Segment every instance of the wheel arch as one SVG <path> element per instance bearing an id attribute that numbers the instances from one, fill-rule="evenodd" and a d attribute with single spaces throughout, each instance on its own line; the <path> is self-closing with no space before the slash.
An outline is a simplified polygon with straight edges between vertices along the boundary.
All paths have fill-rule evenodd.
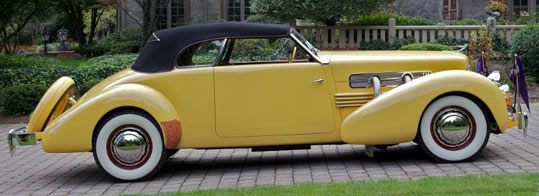
<path id="1" fill-rule="evenodd" d="M 441 98 L 448 96 L 456 95 L 457 96 L 461 96 L 469 99 L 479 106 L 487 119 L 488 130 L 492 133 L 498 134 L 501 133 L 500 128 L 499 130 L 498 124 L 491 110 L 486 104 L 484 101 L 483 101 L 478 97 L 477 96 L 467 92 L 461 91 L 454 91 L 450 92 L 447 92 L 442 94 L 438 96 L 432 100 L 425 106 L 421 115 L 420 119 L 422 119 L 425 112 L 430 105 Z M 420 130 L 421 120 L 418 124 L 418 126 L 417 133 L 419 133 Z M 414 140 L 415 142 L 419 136 L 419 134 L 417 134 Z"/>
<path id="2" fill-rule="evenodd" d="M 181 126 L 178 115 L 175 108 L 167 98 L 158 91 L 148 86 L 137 84 L 122 84 L 108 89 L 92 97 L 88 97 L 82 102 L 75 105 L 56 119 L 45 129 L 42 140 L 43 148 L 46 152 L 51 152 L 55 153 L 62 152 L 84 152 L 92 150 L 92 137 L 96 127 L 100 121 L 106 115 L 118 110 L 129 108 L 136 108 L 149 114 L 157 122 L 164 140 L 165 146 L 168 149 L 176 148 L 179 143 L 181 136 Z"/>
<path id="3" fill-rule="evenodd" d="M 146 114 L 151 117 L 150 121 L 157 127 L 161 136 L 161 140 L 164 141 L 164 135 L 163 131 L 161 127 L 153 115 L 149 113 L 145 110 L 141 108 L 134 106 L 124 106 L 116 108 L 115 108 L 109 111 L 102 116 L 95 124 L 92 132 L 92 141 L 95 137 L 98 132 L 99 125 L 103 123 L 117 113 L 119 113 L 125 111 L 132 111 L 141 112 Z M 92 149 L 94 149 L 95 148 L 93 140 L 92 142 Z"/>
<path id="4" fill-rule="evenodd" d="M 355 144 L 366 144 L 373 145 L 399 143 L 411 141 L 416 137 L 421 118 L 428 105 L 437 98 L 452 94 L 459 94 L 468 97 L 478 104 L 482 109 L 491 122 L 496 122 L 497 128 L 496 133 L 503 132 L 507 122 L 507 109 L 503 94 L 496 85 L 485 77 L 476 73 L 467 71 L 442 71 L 411 81 L 383 94 L 364 105 L 353 112 L 344 119 L 341 128 L 341 137 L 344 142 Z"/>

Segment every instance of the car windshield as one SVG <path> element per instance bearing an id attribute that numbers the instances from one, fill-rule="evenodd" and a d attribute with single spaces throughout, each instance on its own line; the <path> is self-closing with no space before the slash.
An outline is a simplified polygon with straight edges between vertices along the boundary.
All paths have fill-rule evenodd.
<path id="1" fill-rule="evenodd" d="M 299 33 L 294 29 L 292 29 L 291 32 L 292 35 L 297 38 L 299 42 L 305 46 L 309 50 L 313 53 L 317 55 L 317 52 L 320 51 L 305 38 Z"/>

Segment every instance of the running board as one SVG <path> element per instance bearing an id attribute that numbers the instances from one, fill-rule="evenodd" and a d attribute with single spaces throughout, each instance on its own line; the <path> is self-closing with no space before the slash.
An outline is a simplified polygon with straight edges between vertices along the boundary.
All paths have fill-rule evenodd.
<path id="1" fill-rule="evenodd" d="M 290 150 L 307 150 L 311 149 L 311 145 L 286 145 L 284 146 L 268 146 L 252 147 L 251 150 L 252 152 L 267 151 L 271 151 Z"/>

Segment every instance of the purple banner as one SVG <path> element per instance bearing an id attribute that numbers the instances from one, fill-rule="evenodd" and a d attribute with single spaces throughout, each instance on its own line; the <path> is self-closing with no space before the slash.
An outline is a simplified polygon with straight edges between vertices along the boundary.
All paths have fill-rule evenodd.
<path id="1" fill-rule="evenodd" d="M 510 78 L 512 82 L 515 87 L 515 89 L 518 88 L 519 95 L 516 94 L 517 90 L 515 90 L 515 98 L 516 100 L 517 96 L 521 96 L 529 111 L 531 112 L 529 105 L 529 99 L 527 90 L 527 86 L 525 76 L 521 59 L 516 55 L 515 54 L 515 58 L 513 62 L 513 66 L 511 72 Z"/>
<path id="2" fill-rule="evenodd" d="M 489 76 L 487 75 L 489 74 L 488 69 L 486 65 L 486 60 L 484 54 L 482 54 L 479 59 L 478 62 L 478 63 L 476 67 L 476 72 L 481 74 L 485 76 Z"/>

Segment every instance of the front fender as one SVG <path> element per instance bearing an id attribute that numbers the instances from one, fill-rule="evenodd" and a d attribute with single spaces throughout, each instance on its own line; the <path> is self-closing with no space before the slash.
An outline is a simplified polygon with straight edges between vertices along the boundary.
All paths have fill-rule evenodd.
<path id="1" fill-rule="evenodd" d="M 507 121 L 507 108 L 504 96 L 495 84 L 485 77 L 471 71 L 446 71 L 434 73 L 402 85 L 388 92 L 381 95 L 358 109 L 345 118 L 342 124 L 342 129 L 341 136 L 344 142 L 356 144 L 392 144 L 406 142 L 413 140 L 416 135 L 422 114 L 428 104 L 436 98 L 444 94 L 454 92 L 468 93 L 480 99 L 490 110 L 501 131 L 505 129 Z"/>
<path id="2" fill-rule="evenodd" d="M 42 144 L 44 151 L 53 153 L 66 152 L 83 152 L 92 150 L 92 135 L 95 127 L 101 118 L 109 112 L 115 109 L 123 107 L 135 107 L 144 110 L 154 117 L 161 127 L 165 141 L 178 136 L 173 134 L 165 134 L 163 125 L 167 125 L 166 122 L 174 122 L 178 120 L 178 116 L 175 109 L 167 98 L 161 93 L 150 87 L 138 84 L 124 84 L 108 88 L 94 96 L 86 98 L 83 102 L 78 103 L 58 117 L 45 128 L 42 137 Z M 167 146 L 167 148 L 173 148 L 177 146 L 171 147 Z"/>

